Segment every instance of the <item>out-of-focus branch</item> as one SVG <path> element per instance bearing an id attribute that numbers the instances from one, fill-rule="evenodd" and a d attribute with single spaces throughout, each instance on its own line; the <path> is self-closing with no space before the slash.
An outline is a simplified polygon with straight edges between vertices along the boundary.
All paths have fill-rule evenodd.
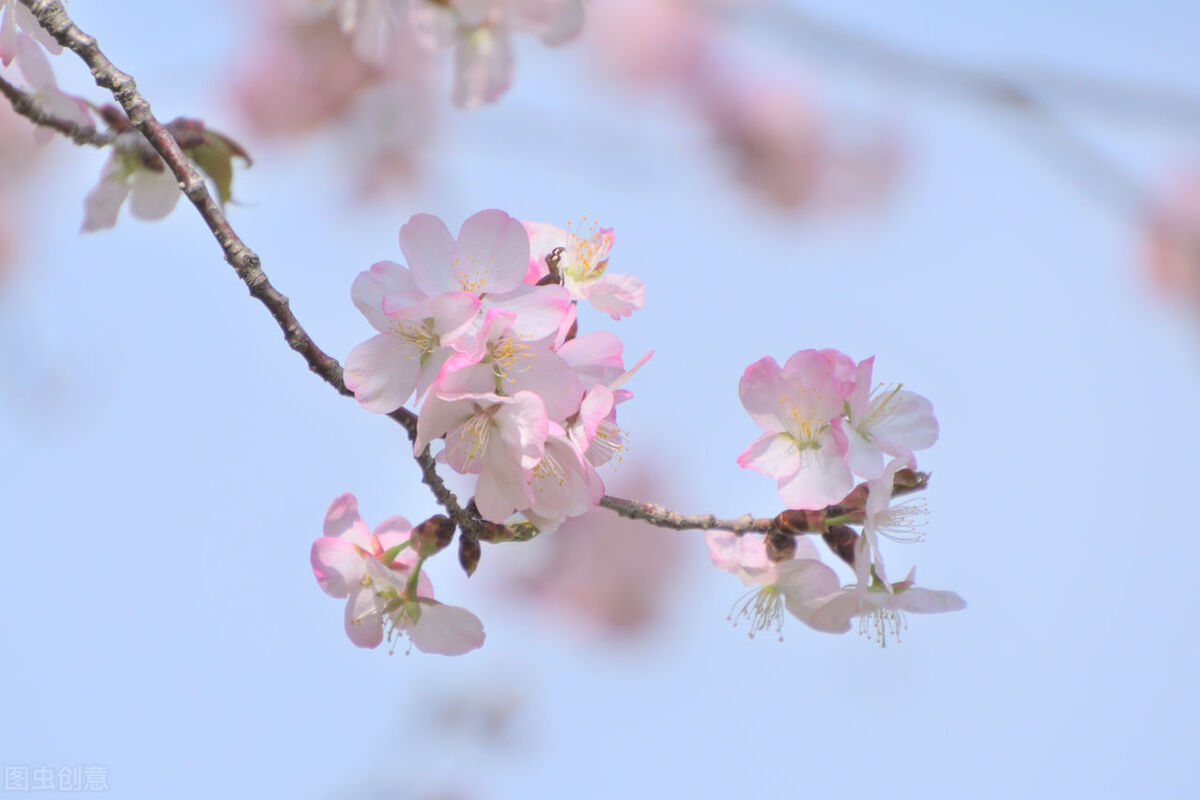
<path id="1" fill-rule="evenodd" d="M 15 112 L 26 118 L 36 125 L 50 129 L 69 138 L 79 145 L 88 145 L 99 148 L 111 145 L 115 137 L 111 132 L 100 132 L 91 126 L 82 126 L 72 121 L 58 117 L 48 112 L 34 95 L 19 88 L 0 77 L 0 92 L 10 103 Z"/>
<path id="2" fill-rule="evenodd" d="M 1187 95 L 1109 85 L 1100 80 L 1060 74 L 1044 86 L 1032 87 L 1027 83 L 997 73 L 909 49 L 817 19 L 792 5 L 773 1 L 761 10 L 772 29 L 830 57 L 860 67 L 883 79 L 930 89 L 981 105 L 1007 110 L 1032 122 L 1040 136 L 1040 144 L 1050 150 L 1057 161 L 1070 170 L 1073 176 L 1090 190 L 1098 191 L 1122 210 L 1140 216 L 1146 211 L 1145 195 L 1138 182 L 1096 148 L 1076 134 L 1044 97 L 1048 88 L 1060 96 L 1069 96 L 1079 104 L 1152 116 L 1160 120 L 1200 130 L 1200 98 Z"/>

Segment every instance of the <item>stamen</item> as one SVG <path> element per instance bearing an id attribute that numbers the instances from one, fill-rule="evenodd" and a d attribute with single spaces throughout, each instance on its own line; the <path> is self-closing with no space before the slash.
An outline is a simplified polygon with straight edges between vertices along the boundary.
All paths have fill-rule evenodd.
<path id="1" fill-rule="evenodd" d="M 864 635 L 871 640 L 877 640 L 881 648 L 886 648 L 886 638 L 889 633 L 894 637 L 896 642 L 900 642 L 900 632 L 907 628 L 906 614 L 897 609 L 879 608 L 869 614 L 865 614 L 859 618 L 859 635 Z"/>
<path id="2" fill-rule="evenodd" d="M 740 619 L 746 618 L 749 623 L 748 635 L 752 640 L 757 632 L 774 627 L 779 640 L 783 641 L 782 630 L 784 611 L 783 596 L 776 586 L 763 586 L 744 595 L 735 602 L 727 618 L 736 628 Z"/>

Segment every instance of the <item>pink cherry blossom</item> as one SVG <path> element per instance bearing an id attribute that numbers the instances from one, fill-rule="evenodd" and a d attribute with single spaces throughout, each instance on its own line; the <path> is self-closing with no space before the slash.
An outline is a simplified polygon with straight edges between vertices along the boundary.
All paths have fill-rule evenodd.
<path id="1" fill-rule="evenodd" d="M 791 509 L 817 509 L 840 501 L 854 485 L 851 472 L 845 461 L 846 439 L 840 428 L 844 404 L 854 387 L 854 362 L 836 350 L 805 350 L 793 354 L 781 370 L 773 358 L 767 357 L 748 367 L 739 384 L 739 395 L 748 413 L 765 432 L 738 459 L 739 465 L 777 479 L 780 496 Z"/>
<path id="2" fill-rule="evenodd" d="M 847 399 L 848 419 L 843 429 L 848 441 L 847 462 L 853 472 L 867 479 L 878 478 L 884 471 L 883 454 L 909 460 L 914 451 L 931 447 L 938 438 L 938 426 L 931 403 L 924 397 L 901 389 L 900 385 L 871 388 L 874 355 L 858 363 L 854 390 Z"/>
<path id="3" fill-rule="evenodd" d="M 563 434 L 562 429 L 558 428 L 547 438 L 543 458 L 533 468 L 529 482 L 531 502 L 527 509 L 520 509 L 533 524 L 543 532 L 555 531 L 563 520 L 581 515 L 595 508 L 605 493 L 605 486 L 592 464 L 583 454 L 574 441 Z"/>
<path id="4" fill-rule="evenodd" d="M 370 533 L 358 513 L 356 499 L 351 493 L 334 500 L 326 514 L 323 536 L 314 542 L 310 557 L 314 575 L 323 591 L 335 598 L 347 598 L 345 621 L 347 635 L 356 646 L 371 648 L 378 646 L 386 633 L 391 640 L 406 634 L 413 646 L 422 652 L 456 655 L 481 647 L 484 639 L 482 626 L 477 618 L 467 610 L 433 601 L 433 586 L 421 571 L 416 551 L 409 545 L 411 526 L 401 517 L 391 517 Z"/>
<path id="5" fill-rule="evenodd" d="M 414 452 L 419 453 L 436 438 L 445 436 L 445 448 L 438 457 L 461 474 L 478 474 L 475 499 L 482 516 L 494 522 L 503 522 L 517 509 L 529 508 L 534 502 L 530 485 L 534 468 L 542 460 L 551 426 L 542 398 L 530 391 L 521 391 L 510 397 L 484 392 L 467 392 L 455 394 L 431 394 L 419 414 Z"/>
<path id="6" fill-rule="evenodd" d="M 469 328 L 479 308 L 479 298 L 468 292 L 448 292 L 428 298 L 417 286 L 409 270 L 395 262 L 383 261 L 356 277 L 351 293 L 355 304 L 379 334 L 355 347 L 345 361 L 345 383 L 362 406 L 373 413 L 389 413 L 400 407 L 416 391 L 419 397 L 424 394 L 448 359 L 455 353 L 454 344 Z"/>
<path id="7" fill-rule="evenodd" d="M 579 622 L 618 637 L 628 637 L 646 631 L 662 620 L 683 566 L 685 539 L 663 535 L 663 531 L 643 522 L 620 517 L 604 509 L 596 509 L 576 518 L 565 520 L 553 535 L 539 536 L 530 546 L 542 555 L 529 569 L 530 559 L 522 559 L 527 568 L 516 580 L 516 590 L 532 599 L 536 610 L 559 612 L 575 624 Z M 669 472 L 664 465 L 646 465 L 622 474 L 616 482 L 616 491 L 624 497 L 631 494 L 661 498 L 666 492 L 661 477 Z"/>
<path id="8" fill-rule="evenodd" d="M 808 620 L 810 625 L 820 630 L 843 631 L 848 629 L 851 619 L 859 617 L 859 633 L 878 641 L 881 647 L 885 646 L 888 634 L 899 639 L 900 631 L 907 627 L 905 612 L 925 614 L 950 612 L 964 609 L 967 603 L 957 594 L 950 591 L 925 589 L 915 586 L 915 567 L 903 581 L 893 583 L 889 592 L 877 582 L 866 588 L 860 585 L 843 588 L 815 603 Z"/>
<path id="9" fill-rule="evenodd" d="M 531 244 L 531 259 L 526 281 L 534 282 L 550 272 L 545 259 L 558 250 L 558 267 L 567 290 L 574 300 L 588 300 L 595 308 L 609 314 L 614 321 L 629 315 L 644 304 L 644 284 L 634 276 L 607 272 L 608 255 L 614 240 L 612 229 L 597 228 L 593 222 L 586 237 L 545 223 L 535 222 L 524 222 Z"/>
<path id="10" fill-rule="evenodd" d="M 726 531 L 711 530 L 705 535 L 711 559 L 715 566 L 736 576 L 747 586 L 757 587 L 742 598 L 731 613 L 735 626 L 742 617 L 750 624 L 749 637 L 753 638 L 757 632 L 773 627 L 781 641 L 784 609 L 808 625 L 817 602 L 841 588 L 835 572 L 820 561 L 816 549 L 807 538 L 799 538 L 794 558 L 776 563 L 771 561 L 766 553 L 765 536 L 758 534 L 737 535 Z M 843 630 L 849 630 L 848 622 Z"/>
<path id="11" fill-rule="evenodd" d="M 528 237 L 521 223 L 502 211 L 492 209 L 475 213 L 463 223 L 456 239 L 440 219 L 428 214 L 416 214 L 400 230 L 400 244 L 416 286 L 428 297 L 452 291 L 466 291 L 477 295 L 490 294 L 504 295 L 513 292 L 523 281 L 529 257 Z"/>
<path id="12" fill-rule="evenodd" d="M 1183 303 L 1185 308 L 1193 312 L 1200 310 L 1200 170 L 1193 167 L 1180 170 L 1179 177 L 1156 198 L 1150 211 L 1144 246 L 1144 261 L 1150 280 L 1163 295 L 1171 300 Z"/>

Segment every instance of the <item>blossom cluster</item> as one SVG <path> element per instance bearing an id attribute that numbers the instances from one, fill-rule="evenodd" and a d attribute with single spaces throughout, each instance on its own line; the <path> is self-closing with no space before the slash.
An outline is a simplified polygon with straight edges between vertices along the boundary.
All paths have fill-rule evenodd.
<path id="1" fill-rule="evenodd" d="M 476 476 L 474 503 L 482 519 L 500 526 L 517 512 L 541 531 L 553 530 L 566 518 L 582 515 L 596 506 L 606 490 L 597 468 L 620 456 L 625 438 L 616 421 L 616 406 L 633 395 L 621 386 L 650 354 L 627 372 L 620 339 L 606 331 L 578 334 L 577 304 L 584 300 L 618 320 L 643 304 L 644 287 L 637 278 L 607 272 L 613 232 L 593 226 L 583 235 L 542 223 L 522 223 L 500 210 L 485 210 L 466 219 L 456 237 L 437 217 L 419 213 L 400 228 L 399 243 L 407 264 L 383 260 L 357 276 L 351 288 L 352 300 L 378 333 L 352 350 L 344 365 L 344 381 L 364 409 L 383 414 L 395 412 L 413 397 L 420 406 L 413 449 L 419 455 L 435 442 L 444 442 L 436 458 L 462 474 Z M 365 541 L 358 531 L 351 537 L 366 571 L 366 586 L 391 587 L 420 573 L 420 561 L 379 560 L 388 543 Z M 395 604 L 396 597 L 363 591 L 348 619 L 373 619 L 368 594 Z M 314 548 L 313 567 L 323 588 L 345 588 L 324 578 L 333 566 Z M 350 635 L 357 643 L 372 646 L 381 639 L 372 622 L 369 637 L 358 628 Z M 424 649 L 420 636 L 392 614 L 391 628 L 407 632 L 417 649 Z M 350 551 L 327 533 L 320 553 Z M 416 576 L 408 599 L 425 597 Z M 404 613 L 427 610 L 409 602 Z"/>
<path id="2" fill-rule="evenodd" d="M 353 39 L 355 50 L 364 59 L 377 60 L 384 55 L 396 17 L 403 15 L 418 43 L 429 51 L 453 49 L 455 69 L 453 103 L 462 108 L 473 108 L 496 100 L 510 87 L 513 71 L 513 58 L 509 32 L 528 33 L 551 47 L 563 44 L 579 34 L 583 21 L 583 0 L 410 0 L 406 5 L 398 0 L 331 0 L 330 4 L 344 33 Z"/>
<path id="3" fill-rule="evenodd" d="M 477 476 L 475 501 L 483 518 L 501 524 L 517 511 L 544 531 L 595 506 L 605 491 L 596 469 L 623 451 L 624 438 L 616 423 L 616 407 L 632 395 L 621 387 L 631 373 L 624 369 L 621 340 L 604 330 L 577 335 L 576 305 L 584 299 L 617 319 L 642 305 L 643 285 L 634 277 L 606 273 L 613 231 L 599 228 L 586 237 L 539 223 L 524 224 L 500 210 L 485 210 L 467 219 L 455 238 L 442 221 L 426 213 L 413 216 L 400 230 L 400 245 L 408 266 L 381 260 L 354 280 L 351 298 L 379 333 L 352 350 L 345 362 L 345 382 L 365 409 L 377 413 L 393 412 L 414 396 L 421 405 L 414 448 L 418 454 L 436 440 L 445 439 L 438 458 L 460 473 Z"/>
<path id="4" fill-rule="evenodd" d="M 769 356 L 749 366 L 738 385 L 743 406 L 764 432 L 737 460 L 740 465 L 776 479 L 780 496 L 790 509 L 776 517 L 776 530 L 768 534 L 710 533 L 707 539 L 713 564 L 758 588 L 737 614 L 751 619 L 753 631 L 781 625 L 783 609 L 817 630 L 839 633 L 850 629 L 850 619 L 860 617 L 860 630 L 885 642 L 888 633 L 897 634 L 904 623 L 903 612 L 929 613 L 961 609 L 966 605 L 957 594 L 915 587 L 915 569 L 902 581 L 889 581 L 879 547 L 879 537 L 905 542 L 920 541 L 925 507 L 912 501 L 893 503 L 896 492 L 923 488 L 925 477 L 915 471 L 915 451 L 933 446 L 939 432 L 930 401 L 899 386 L 872 386 L 873 356 L 858 363 L 836 350 L 803 350 L 792 355 L 782 368 Z M 843 588 L 834 571 L 820 561 L 813 543 L 799 534 L 818 533 L 855 569 L 855 583 Z M 868 479 L 856 487 L 853 475 Z M 861 525 L 861 533 L 855 533 L 849 524 Z"/>

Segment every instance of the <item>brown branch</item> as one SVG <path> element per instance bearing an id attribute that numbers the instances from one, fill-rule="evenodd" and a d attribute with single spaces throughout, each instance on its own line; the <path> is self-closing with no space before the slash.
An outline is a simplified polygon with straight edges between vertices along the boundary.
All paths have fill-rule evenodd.
<path id="1" fill-rule="evenodd" d="M 264 305 L 280 327 L 289 346 L 301 355 L 311 370 L 344 396 L 354 396 L 345 385 L 341 364 L 317 346 L 290 310 L 289 300 L 272 285 L 261 267 L 260 259 L 236 234 L 202 178 L 166 127 L 155 118 L 147 101 L 140 95 L 132 78 L 116 68 L 100 50 L 95 39 L 82 31 L 73 23 L 58 0 L 20 0 L 63 47 L 74 52 L 88 65 L 98 85 L 111 91 L 131 122 L 142 134 L 176 177 L 182 190 L 203 218 L 222 249 L 226 260 L 249 289 L 250 294 Z M 423 473 L 423 480 L 454 519 L 471 531 L 478 525 L 461 507 L 437 474 L 434 461 L 427 450 L 415 457 Z M 411 441 L 416 438 L 416 416 L 406 409 L 400 408 L 388 415 L 405 428 Z M 72 131 L 59 131 L 71 136 Z"/>
<path id="2" fill-rule="evenodd" d="M 50 129 L 72 140 L 79 145 L 88 145 L 99 148 L 111 145 L 115 138 L 112 132 L 101 133 L 92 126 L 84 126 L 49 113 L 33 94 L 19 88 L 0 76 L 0 92 L 10 103 L 15 112 L 26 118 L 36 125 Z"/>
<path id="3" fill-rule="evenodd" d="M 265 306 L 278 323 L 289 346 L 303 357 L 309 368 L 345 397 L 354 395 L 345 385 L 341 364 L 318 347 L 291 312 L 288 299 L 271 285 L 261 266 L 259 257 L 240 239 L 209 192 L 205 183 L 170 132 L 153 116 L 148 102 L 139 94 L 131 77 L 115 68 L 98 47 L 94 38 L 81 31 L 68 17 L 59 0 L 21 0 L 60 44 L 76 53 L 89 66 L 98 85 L 111 91 L 131 121 L 170 169 L 222 248 L 225 258 L 255 298 Z M 605 496 L 599 504 L 623 516 L 673 530 L 700 529 L 724 529 L 740 534 L 750 532 L 772 533 L 780 530 L 775 519 L 757 519 L 749 515 L 734 519 L 722 519 L 710 514 L 684 516 L 659 506 Z M 438 475 L 434 459 L 427 448 L 415 458 L 422 472 L 422 480 L 462 530 L 465 540 L 478 543 L 484 530 L 478 513 L 464 508 Z M 410 440 L 416 440 L 416 415 L 402 407 L 388 415 L 405 429 Z M 897 493 L 913 490 L 897 484 Z M 834 512 L 833 506 L 821 513 Z"/>

